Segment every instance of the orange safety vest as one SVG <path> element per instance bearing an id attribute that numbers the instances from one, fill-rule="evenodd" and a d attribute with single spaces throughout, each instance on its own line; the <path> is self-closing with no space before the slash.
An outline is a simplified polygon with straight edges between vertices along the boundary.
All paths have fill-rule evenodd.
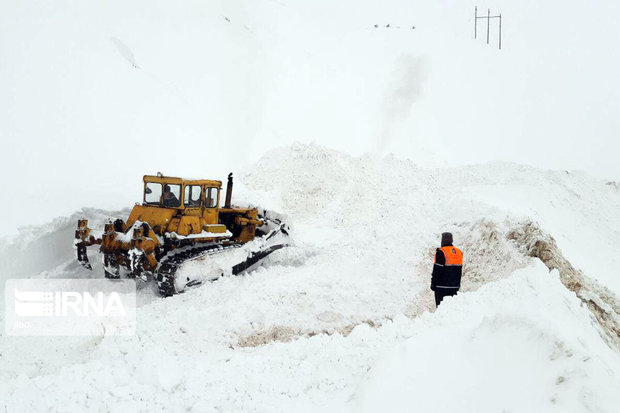
<path id="1" fill-rule="evenodd" d="M 458 248 L 453 246 L 445 246 L 440 248 L 444 255 L 445 259 L 445 266 L 463 266 L 463 255 L 462 251 Z M 436 256 L 435 261 L 436 263 Z"/>

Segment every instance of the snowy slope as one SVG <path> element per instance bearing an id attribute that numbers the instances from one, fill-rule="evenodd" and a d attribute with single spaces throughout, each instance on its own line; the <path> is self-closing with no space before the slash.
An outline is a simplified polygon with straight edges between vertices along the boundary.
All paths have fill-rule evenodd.
<path id="1" fill-rule="evenodd" d="M 8 411 L 43 410 L 50 406 L 63 406 L 63 410 L 127 411 L 159 409 L 209 411 L 369 410 L 474 411 L 614 411 L 620 379 L 619 338 L 613 331 L 620 323 L 613 263 L 601 261 L 590 241 L 606 251 L 618 241 L 619 222 L 613 211 L 620 201 L 618 188 L 583 174 L 545 171 L 506 162 L 450 169 L 425 169 L 399 157 L 354 157 L 315 145 L 297 144 L 271 151 L 238 176 L 233 199 L 284 212 L 291 223 L 295 246 L 274 253 L 263 267 L 243 277 L 227 277 L 168 299 L 159 299 L 151 289 L 140 286 L 137 334 L 133 337 L 57 338 L 0 337 L 3 387 L 0 396 Z M 55 251 L 49 258 L 24 269 L 20 277 L 93 277 L 102 273 L 88 273 L 73 262 L 70 230 L 77 215 L 88 214 L 96 225 L 114 212 L 87 210 L 3 242 L 0 252 L 3 278 L 23 261 L 25 252 L 46 238 Z M 432 258 L 441 231 L 454 231 L 456 243 L 464 249 L 466 260 L 462 294 L 446 301 L 436 313 L 428 287 Z M 556 238 L 558 248 L 553 250 L 580 272 L 581 289 L 567 289 L 566 265 L 551 274 L 516 233 L 525 231 L 532 224 Z M 438 382 L 462 383 L 444 409 L 437 405 Z M 32 388 L 41 390 L 32 398 Z"/>
<path id="2" fill-rule="evenodd" d="M 547 275 L 545 267 L 539 264 L 516 272 L 511 277 L 484 287 L 469 297 L 460 296 L 431 316 L 425 316 L 413 322 L 407 338 L 381 354 L 368 378 L 358 389 L 352 402 L 355 411 L 402 411 L 404 406 L 424 412 L 496 412 L 500 411 L 541 412 L 616 411 L 620 398 L 616 390 L 620 384 L 618 354 L 601 342 L 588 312 L 560 282 L 556 271 Z"/>
<path id="3" fill-rule="evenodd" d="M 313 141 L 356 155 L 368 152 L 396 152 L 426 166 L 462 165 L 501 159 L 556 169 L 582 169 L 619 180 L 617 131 L 620 127 L 620 50 L 615 45 L 620 33 L 616 20 L 620 7 L 618 1 L 490 0 L 477 6 L 503 14 L 503 51 L 496 50 L 497 27 L 491 27 L 492 46 L 473 36 L 474 3 L 455 0 L 436 2 L 413 0 L 358 1 L 302 0 L 187 0 L 181 3 L 167 0 L 111 0 L 103 2 L 22 0 L 0 2 L 0 49 L 4 64 L 0 65 L 0 133 L 5 145 L 0 153 L 0 172 L 4 177 L 19 173 L 21 179 L 5 181 L 5 190 L 21 201 L 4 204 L 0 220 L 0 234 L 14 231 L 19 225 L 44 223 L 59 215 L 68 215 L 80 204 L 120 210 L 139 195 L 135 184 L 145 172 L 187 176 L 223 176 L 243 163 L 255 160 L 266 150 L 298 140 Z M 45 175 L 45 185 L 23 184 L 38 181 Z"/>

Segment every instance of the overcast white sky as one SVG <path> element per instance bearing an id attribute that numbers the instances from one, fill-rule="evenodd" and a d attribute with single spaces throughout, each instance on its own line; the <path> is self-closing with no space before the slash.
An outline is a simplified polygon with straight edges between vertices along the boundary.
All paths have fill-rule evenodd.
<path id="1" fill-rule="evenodd" d="M 456 1 L 297 1 L 275 0 L 231 1 L 16 1 L 0 0 L 0 135 L 2 142 L 0 170 L 6 178 L 0 221 L 0 236 L 28 223 L 40 223 L 86 206 L 121 208 L 139 200 L 141 175 L 161 171 L 167 174 L 224 179 L 227 172 L 240 169 L 272 147 L 311 141 L 354 154 L 393 152 L 428 167 L 507 160 L 553 169 L 582 169 L 602 178 L 620 180 L 618 132 L 620 128 L 620 55 L 619 2 L 609 1 L 489 1 L 483 3 Z M 473 10 L 475 5 L 503 14 L 503 51 L 473 38 Z M 495 26 L 490 38 L 498 40 Z"/>

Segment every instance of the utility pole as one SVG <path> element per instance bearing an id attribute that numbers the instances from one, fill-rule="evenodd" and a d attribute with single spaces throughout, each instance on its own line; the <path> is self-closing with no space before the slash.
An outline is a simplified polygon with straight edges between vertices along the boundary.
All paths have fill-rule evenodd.
<path id="1" fill-rule="evenodd" d="M 478 18 L 477 11 L 477 6 L 475 6 L 475 18 L 474 23 L 475 21 L 474 30 L 474 38 L 477 39 L 477 22 Z"/>
<path id="2" fill-rule="evenodd" d="M 501 50 L 501 46 L 502 32 L 502 17 L 500 12 L 499 17 L 499 50 Z"/>
<path id="3" fill-rule="evenodd" d="M 499 34 L 498 45 L 500 51 L 501 49 L 502 24 L 501 19 L 502 19 L 501 12 L 499 15 L 491 16 L 490 9 L 487 9 L 487 16 L 479 16 L 477 12 L 477 6 L 475 6 L 474 27 L 474 38 L 477 39 L 477 23 L 478 19 L 487 19 L 487 27 L 486 40 L 487 44 L 490 44 L 490 23 L 491 19 L 499 19 Z"/>
<path id="4" fill-rule="evenodd" d="M 490 26 L 490 9 L 488 9 L 487 20 L 487 44 L 489 44 Z"/>

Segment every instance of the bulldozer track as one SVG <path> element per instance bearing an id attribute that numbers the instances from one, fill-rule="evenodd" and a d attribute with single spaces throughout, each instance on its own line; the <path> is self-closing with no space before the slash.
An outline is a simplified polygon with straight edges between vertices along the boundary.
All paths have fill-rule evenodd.
<path id="1" fill-rule="evenodd" d="M 156 273 L 156 279 L 158 283 L 160 293 L 164 296 L 171 296 L 176 293 L 175 284 L 175 275 L 178 269 L 186 262 L 218 254 L 228 250 L 241 247 L 243 244 L 235 243 L 231 243 L 227 245 L 215 244 L 205 246 L 188 248 L 168 255 L 163 258 Z M 245 260 L 239 262 L 231 268 L 232 275 L 238 275 L 253 268 L 263 259 L 273 252 L 285 247 L 289 244 L 285 242 L 275 244 L 255 251 L 249 252 Z M 272 220 L 268 218 L 262 218 L 270 221 L 278 226 L 278 230 L 273 231 L 263 239 L 267 242 L 278 233 L 283 233 L 288 236 L 287 230 L 280 220 Z M 187 284 L 187 286 L 199 285 L 198 281 Z"/>
<path id="2" fill-rule="evenodd" d="M 216 254 L 226 250 L 240 247 L 242 244 L 233 243 L 229 245 L 223 245 L 219 244 L 200 247 L 195 247 L 187 249 L 165 256 L 162 260 L 156 273 L 156 279 L 158 283 L 160 293 L 165 296 L 170 296 L 175 293 L 174 286 L 174 276 L 177 271 L 185 262 Z"/>

